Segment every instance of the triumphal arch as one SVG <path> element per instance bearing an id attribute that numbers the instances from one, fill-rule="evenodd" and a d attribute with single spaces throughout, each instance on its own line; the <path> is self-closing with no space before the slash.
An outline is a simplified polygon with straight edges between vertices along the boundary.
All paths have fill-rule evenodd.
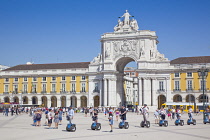
<path id="1" fill-rule="evenodd" d="M 162 53 L 161 55 L 157 49 L 158 40 L 155 31 L 145 30 L 140 30 L 137 21 L 127 11 L 118 19 L 118 24 L 114 28 L 114 32 L 108 33 L 103 34 L 100 39 L 101 45 L 101 53 L 96 57 L 93 60 L 89 66 L 89 91 L 94 90 L 96 81 L 100 84 L 98 85 L 100 92 L 100 106 L 119 106 L 125 103 L 125 95 L 123 86 L 124 69 L 126 65 L 130 62 L 135 61 L 137 66 L 136 72 L 138 73 L 137 88 L 138 102 L 137 100 L 139 106 L 146 104 L 152 108 L 157 108 L 157 91 L 159 88 L 158 80 L 164 81 L 166 88 L 165 95 L 169 100 L 170 96 L 170 73 L 166 71 L 170 68 L 170 62 Z M 93 104 L 93 97 L 89 97 L 89 105 Z M 94 96 L 94 94 L 89 94 L 89 96 Z"/>

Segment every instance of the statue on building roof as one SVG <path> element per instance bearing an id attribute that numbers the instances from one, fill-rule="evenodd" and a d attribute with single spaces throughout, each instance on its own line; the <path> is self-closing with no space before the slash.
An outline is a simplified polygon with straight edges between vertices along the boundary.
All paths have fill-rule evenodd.
<path id="1" fill-rule="evenodd" d="M 118 22 L 118 24 L 114 27 L 114 31 L 117 32 L 126 32 L 137 31 L 139 29 L 137 21 L 134 19 L 131 20 L 130 17 L 134 17 L 135 16 L 131 16 L 128 12 L 128 10 L 126 10 L 126 12 L 122 15 L 124 16 L 119 17 Z M 120 18 L 124 18 L 122 22 Z"/>

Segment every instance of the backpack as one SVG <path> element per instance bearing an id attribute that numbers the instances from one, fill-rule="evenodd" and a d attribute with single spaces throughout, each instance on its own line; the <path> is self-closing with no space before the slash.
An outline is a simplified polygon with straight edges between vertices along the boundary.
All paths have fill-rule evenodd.
<path id="1" fill-rule="evenodd" d="M 38 113 L 36 116 L 36 119 L 41 119 L 41 114 Z"/>

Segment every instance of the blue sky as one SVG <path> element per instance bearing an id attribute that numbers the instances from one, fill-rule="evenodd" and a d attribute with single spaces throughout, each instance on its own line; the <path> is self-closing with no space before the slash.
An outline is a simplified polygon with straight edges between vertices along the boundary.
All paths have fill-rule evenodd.
<path id="1" fill-rule="evenodd" d="M 92 60 L 100 51 L 100 44 L 99 40 L 102 34 L 108 32 L 113 32 L 113 28 L 117 23 L 118 17 L 123 15 L 126 9 L 128 10 L 131 15 L 134 15 L 139 24 L 140 30 L 149 30 L 156 31 L 159 41 L 158 50 L 171 60 L 179 57 L 202 56 L 210 56 L 210 0 L 0 0 L 0 64 L 10 66 L 21 64 L 24 64 L 29 61 L 32 61 L 37 64 L 44 63 L 58 63 L 81 62 L 87 62 Z"/>

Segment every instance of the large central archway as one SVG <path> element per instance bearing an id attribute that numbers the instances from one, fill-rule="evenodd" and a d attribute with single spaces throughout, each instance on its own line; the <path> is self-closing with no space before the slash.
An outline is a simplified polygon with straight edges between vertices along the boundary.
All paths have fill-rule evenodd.
<path id="1" fill-rule="evenodd" d="M 135 60 L 133 58 L 129 57 L 121 57 L 121 58 L 117 60 L 115 64 L 116 70 L 118 72 L 117 76 L 116 87 L 117 94 L 118 92 L 117 96 L 120 96 L 117 98 L 119 105 L 118 103 L 119 107 L 121 105 L 127 105 L 128 101 L 126 101 L 126 97 L 130 96 L 129 95 L 129 93 L 125 91 L 126 86 L 127 86 L 125 82 L 124 84 L 125 79 L 124 81 L 124 75 L 125 77 L 126 73 L 124 73 L 124 70 L 127 64 L 134 61 L 135 63 Z"/>

